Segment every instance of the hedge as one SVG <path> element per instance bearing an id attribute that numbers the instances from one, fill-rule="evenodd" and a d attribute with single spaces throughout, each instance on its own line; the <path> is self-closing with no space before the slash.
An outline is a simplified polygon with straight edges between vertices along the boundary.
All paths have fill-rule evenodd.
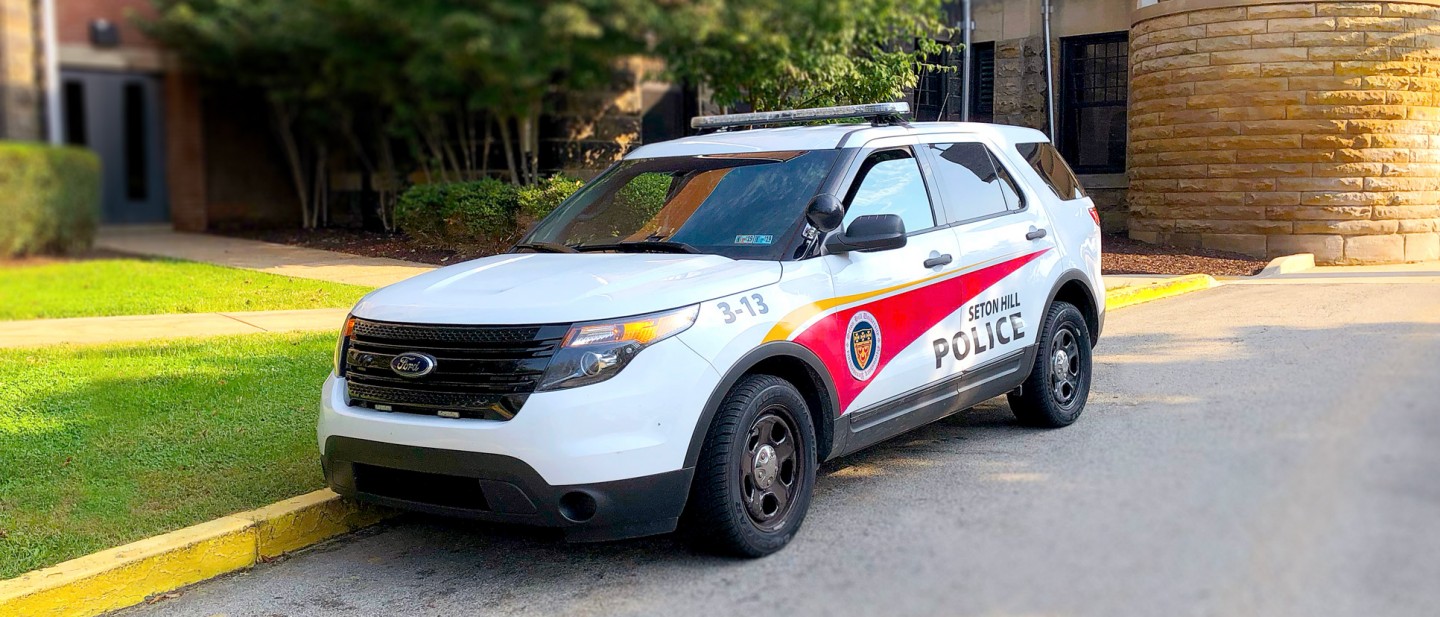
<path id="1" fill-rule="evenodd" d="M 0 142 L 0 256 L 20 256 L 44 253 L 55 254 L 88 249 L 92 244 L 99 216 L 100 166 L 98 158 L 88 150 L 20 142 Z"/>
<path id="2" fill-rule="evenodd" d="M 445 245 L 497 243 L 510 240 L 519 230 L 520 223 L 541 219 L 584 184 L 579 180 L 557 175 L 532 186 L 518 187 L 492 178 L 463 182 L 415 185 L 405 191 L 397 202 L 395 215 L 398 228 L 412 237 L 423 241 Z"/>
<path id="3" fill-rule="evenodd" d="M 543 180 L 534 186 L 523 187 L 519 189 L 519 197 L 522 214 L 532 219 L 537 220 L 546 216 L 568 197 L 580 189 L 584 185 L 582 180 L 562 175 L 556 175 Z"/>
<path id="4" fill-rule="evenodd" d="M 429 242 L 449 244 L 467 243 L 486 238 L 500 238 L 514 231 L 518 201 L 516 187 L 492 178 L 477 181 L 436 184 L 423 184 L 412 186 L 401 195 L 395 210 L 396 222 L 401 230 L 415 238 Z"/>

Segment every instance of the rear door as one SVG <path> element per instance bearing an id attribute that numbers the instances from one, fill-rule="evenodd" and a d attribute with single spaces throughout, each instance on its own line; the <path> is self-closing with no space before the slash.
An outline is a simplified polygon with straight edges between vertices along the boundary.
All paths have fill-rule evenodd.
<path id="1" fill-rule="evenodd" d="M 945 372 L 966 372 L 995 361 L 1011 358 L 1036 341 L 1051 286 L 1048 277 L 1056 259 L 1054 234 L 1036 196 L 1019 185 L 1010 169 L 995 154 L 995 146 L 976 134 L 927 136 L 921 150 L 929 160 L 944 210 L 958 247 L 964 282 L 957 298 L 961 303 L 954 328 L 946 338 L 932 340 L 933 362 Z"/>

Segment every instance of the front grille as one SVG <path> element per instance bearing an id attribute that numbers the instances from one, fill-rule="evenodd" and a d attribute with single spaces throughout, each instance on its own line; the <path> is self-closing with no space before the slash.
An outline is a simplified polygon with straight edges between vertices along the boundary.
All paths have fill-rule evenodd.
<path id="1" fill-rule="evenodd" d="M 560 325 L 506 327 L 484 326 L 438 326 L 379 322 L 357 319 L 345 355 L 345 376 L 350 404 L 379 410 L 456 417 L 508 420 L 518 412 L 528 395 L 536 389 L 545 370 L 570 326 Z M 422 377 L 402 377 L 391 368 L 392 359 L 406 352 L 421 352 L 436 358 L 434 371 Z"/>

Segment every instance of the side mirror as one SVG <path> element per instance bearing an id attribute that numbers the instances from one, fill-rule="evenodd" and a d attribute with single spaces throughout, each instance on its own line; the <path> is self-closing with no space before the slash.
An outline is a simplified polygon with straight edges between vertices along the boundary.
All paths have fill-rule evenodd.
<path id="1" fill-rule="evenodd" d="M 832 253 L 840 253 L 854 251 L 877 251 L 894 249 L 904 247 L 907 241 L 903 220 L 899 215 L 891 214 L 861 216 L 855 219 L 841 235 L 832 235 L 826 243 L 826 249 Z"/>
<path id="2" fill-rule="evenodd" d="M 815 196 L 807 206 L 806 215 L 807 222 L 821 233 L 827 233 L 839 227 L 843 221 L 844 215 L 844 208 L 839 199 L 827 193 L 823 193 Z"/>

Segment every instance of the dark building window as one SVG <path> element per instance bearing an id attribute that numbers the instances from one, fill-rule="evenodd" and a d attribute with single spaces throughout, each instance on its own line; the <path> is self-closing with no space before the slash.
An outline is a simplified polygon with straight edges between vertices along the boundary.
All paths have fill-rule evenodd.
<path id="1" fill-rule="evenodd" d="M 1062 38 L 1061 72 L 1060 149 L 1077 173 L 1116 173 L 1125 171 L 1125 160 L 1128 84 L 1128 32 Z"/>
<path id="2" fill-rule="evenodd" d="M 62 98 L 64 121 L 65 142 L 70 145 L 81 146 L 88 146 L 88 139 L 85 109 L 85 94 L 84 85 L 78 81 L 65 81 L 63 85 Z"/>
<path id="3" fill-rule="evenodd" d="M 146 120 L 145 93 L 143 85 L 137 81 L 123 85 L 123 120 L 125 159 L 124 163 L 126 195 L 128 199 L 135 201 L 143 201 L 149 198 L 148 152 Z"/>
<path id="4" fill-rule="evenodd" d="M 993 42 L 972 44 L 971 55 L 970 121 L 979 122 L 993 122 L 994 108 L 995 47 Z"/>
<path id="5" fill-rule="evenodd" d="M 944 119 L 940 116 L 945 112 L 946 85 L 950 72 L 933 68 L 921 68 L 918 77 L 915 93 L 915 117 L 917 121 L 934 121 Z M 943 52 L 929 55 L 924 60 L 924 64 L 946 66 L 948 54 Z"/>

